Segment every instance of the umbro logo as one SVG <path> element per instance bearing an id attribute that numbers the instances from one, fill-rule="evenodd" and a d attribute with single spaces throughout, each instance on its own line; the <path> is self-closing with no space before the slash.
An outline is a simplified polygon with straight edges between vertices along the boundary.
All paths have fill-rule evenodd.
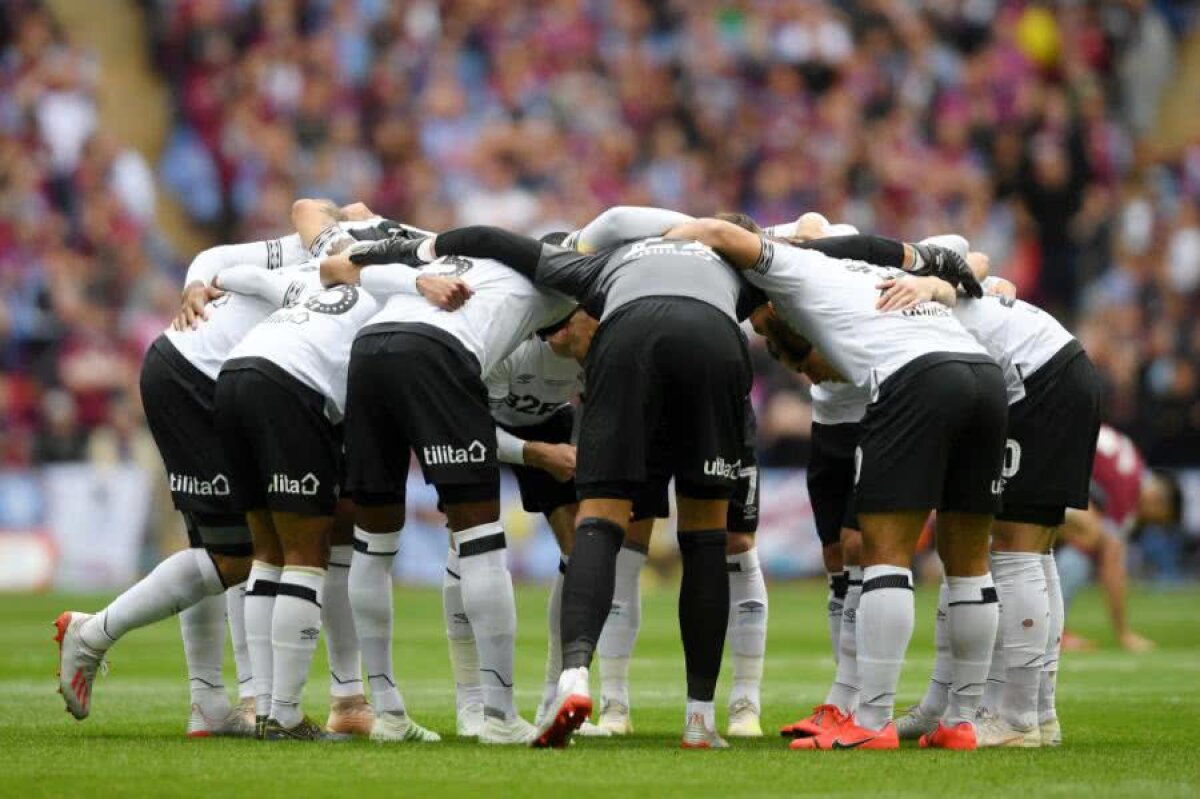
<path id="1" fill-rule="evenodd" d="M 276 473 L 267 488 L 268 493 L 279 494 L 288 494 L 306 496 L 316 496 L 321 481 L 310 471 L 301 478 L 297 479 L 281 473 Z"/>
<path id="2" fill-rule="evenodd" d="M 320 631 L 318 628 L 310 627 L 301 630 L 301 640 L 311 641 L 319 639 Z"/>
<path id="3" fill-rule="evenodd" d="M 535 377 L 533 374 L 520 374 L 515 378 L 514 382 L 524 385 L 529 383 L 533 381 Z"/>
<path id="4" fill-rule="evenodd" d="M 204 480 L 191 476 L 172 473 L 169 475 L 170 491 L 174 493 L 192 494 L 198 496 L 229 496 L 230 490 L 228 478 L 222 474 L 217 474 L 210 480 Z"/>
<path id="5" fill-rule="evenodd" d="M 750 615 L 761 614 L 765 612 L 766 604 L 756 600 L 748 600 L 738 604 L 738 613 Z"/>
<path id="6" fill-rule="evenodd" d="M 451 445 L 433 445 L 422 448 L 423 456 L 426 465 L 450 465 L 470 463 L 484 463 L 487 455 L 487 448 L 482 442 L 475 440 L 465 447 L 455 447 Z"/>
<path id="7" fill-rule="evenodd" d="M 843 623 L 847 623 L 852 624 L 856 623 L 856 609 L 851 608 L 843 610 Z"/>
<path id="8" fill-rule="evenodd" d="M 470 624 L 469 620 L 465 612 L 457 612 L 453 614 L 453 621 L 458 624 Z"/>

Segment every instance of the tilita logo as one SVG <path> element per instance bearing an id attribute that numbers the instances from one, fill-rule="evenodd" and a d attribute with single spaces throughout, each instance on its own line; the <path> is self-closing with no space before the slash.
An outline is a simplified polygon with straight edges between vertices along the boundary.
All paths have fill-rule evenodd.
<path id="1" fill-rule="evenodd" d="M 483 463 L 486 459 L 486 447 L 482 442 L 475 440 L 466 447 L 455 447 L 451 445 L 431 445 L 423 448 L 423 457 L 426 465 L 449 465 L 469 463 Z"/>
<path id="2" fill-rule="evenodd" d="M 202 480 L 193 476 L 170 473 L 169 478 L 171 492 L 176 493 L 190 494 L 198 496 L 228 496 L 230 492 L 228 478 L 222 474 L 217 474 L 210 480 Z"/>
<path id="3" fill-rule="evenodd" d="M 704 474 L 710 476 L 716 476 L 728 479 L 735 479 L 740 471 L 741 465 L 740 459 L 732 463 L 726 462 L 723 458 L 719 457 L 714 460 L 706 460 L 704 464 Z"/>
<path id="4" fill-rule="evenodd" d="M 311 472 L 298 479 L 289 476 L 281 473 L 275 473 L 266 491 L 276 494 L 288 494 L 306 496 L 313 496 L 317 493 L 320 483 L 319 479 Z"/>

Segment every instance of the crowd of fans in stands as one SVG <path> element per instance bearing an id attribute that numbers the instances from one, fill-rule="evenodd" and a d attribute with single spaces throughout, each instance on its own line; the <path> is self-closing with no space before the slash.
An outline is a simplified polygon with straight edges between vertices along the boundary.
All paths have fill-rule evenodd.
<path id="1" fill-rule="evenodd" d="M 139 437 L 136 381 L 141 354 L 169 317 L 190 252 L 173 252 L 155 226 L 156 186 L 219 242 L 279 236 L 296 196 L 365 201 L 379 211 L 432 230 L 481 221 L 533 232 L 574 227 L 614 203 L 659 205 L 699 214 L 738 208 L 769 224 L 813 209 L 871 231 L 908 239 L 960 231 L 1031 299 L 1070 321 L 1106 378 L 1106 418 L 1134 435 L 1155 464 L 1196 464 L 1200 453 L 1200 138 L 1171 152 L 1155 144 L 1160 107 L 1176 73 L 1175 53 L 1193 23 L 1178 4 L 1137 0 L 1109 2 L 727 0 L 550 0 L 538 4 L 491 0 L 142 0 L 152 63 L 170 87 L 174 127 L 156 165 L 99 127 L 96 90 L 103 65 L 71 41 L 36 1 L 14 0 L 0 16 L 0 465 L 42 463 L 87 457 L 99 434 L 117 456 Z M 805 387 L 760 355 L 756 393 L 765 464 L 804 464 L 809 417 Z"/>

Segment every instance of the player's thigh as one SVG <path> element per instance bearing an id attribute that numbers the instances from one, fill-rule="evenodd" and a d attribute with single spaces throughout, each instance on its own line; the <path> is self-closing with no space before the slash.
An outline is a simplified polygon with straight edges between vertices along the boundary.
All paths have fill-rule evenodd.
<path id="1" fill-rule="evenodd" d="M 731 335 L 711 337 L 693 348 L 690 359 L 684 361 L 685 351 L 680 348 L 672 349 L 670 361 L 663 365 L 667 376 L 662 391 L 669 400 L 669 413 L 665 416 L 670 432 L 670 453 L 672 470 L 675 476 L 677 497 L 701 500 L 729 500 L 741 475 L 745 436 L 745 391 L 750 377 L 741 338 L 734 331 Z M 722 518 L 719 525 L 723 528 L 729 519 Z"/>
<path id="2" fill-rule="evenodd" d="M 860 428 L 858 424 L 825 425 L 814 422 L 812 429 L 810 461 L 806 473 L 807 486 L 818 536 L 823 547 L 834 547 L 840 545 L 842 529 L 847 526 L 857 526 L 856 522 L 848 524 L 848 520 L 854 518 L 853 504 L 855 473 L 855 453 L 859 442 Z"/>
<path id="3" fill-rule="evenodd" d="M 214 421 L 218 439 L 228 467 L 227 501 L 234 512 L 245 514 L 266 508 L 265 486 L 268 480 L 258 459 L 257 438 L 262 432 L 262 413 L 254 398 L 255 387 L 248 384 L 251 373 L 242 371 L 223 372 L 216 384 Z"/>
<path id="4" fill-rule="evenodd" d="M 375 532 L 390 532 L 401 528 L 404 518 L 404 504 L 411 449 L 405 422 L 396 412 L 392 399 L 394 386 L 406 377 L 402 360 L 382 349 L 389 336 L 365 336 L 356 340 L 353 346 L 348 370 L 346 411 L 344 425 L 345 458 L 344 493 L 355 500 L 359 527 Z"/>
<path id="5" fill-rule="evenodd" d="M 624 313 L 602 323 L 589 353 L 586 371 L 587 398 L 583 407 L 579 433 L 576 480 L 580 497 L 615 497 L 632 499 L 637 488 L 647 477 L 648 444 L 656 433 L 661 406 L 661 399 L 653 366 L 645 358 L 643 331 L 638 323 L 626 328 L 626 322 L 639 322 Z"/>
<path id="6" fill-rule="evenodd" d="M 970 369 L 972 385 L 969 391 L 972 406 L 952 436 L 945 486 L 938 510 L 992 516 L 1000 509 L 1001 480 L 1008 423 L 1007 389 L 1002 371 L 994 363 L 962 364 Z"/>
<path id="7" fill-rule="evenodd" d="M 394 337 L 393 350 L 407 365 L 406 379 L 398 382 L 391 397 L 395 414 L 399 414 L 426 481 L 436 487 L 443 505 L 494 502 L 499 500 L 499 473 L 496 452 L 495 426 L 488 407 L 486 389 L 478 373 L 478 364 L 461 346 L 434 340 L 421 335 L 399 334 Z"/>
<path id="8" fill-rule="evenodd" d="M 855 458 L 855 484 L 854 503 L 865 534 L 869 532 L 863 516 L 909 511 L 928 511 L 937 507 L 943 494 L 953 435 L 965 411 L 961 391 L 974 386 L 965 364 L 946 362 L 916 372 L 898 371 L 883 384 L 878 398 L 867 407 Z"/>

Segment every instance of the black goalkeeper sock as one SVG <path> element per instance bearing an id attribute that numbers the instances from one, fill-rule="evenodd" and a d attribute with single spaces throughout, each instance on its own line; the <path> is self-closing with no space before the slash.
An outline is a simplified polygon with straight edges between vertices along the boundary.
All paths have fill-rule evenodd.
<path id="1" fill-rule="evenodd" d="M 589 666 L 599 637 L 611 608 L 615 585 L 616 561 L 624 536 L 622 528 L 614 522 L 605 519 L 590 517 L 580 521 L 576 530 L 574 543 L 564 579 L 561 604 L 562 669 L 568 669 Z"/>
<path id="2" fill-rule="evenodd" d="M 679 621 L 685 656 L 689 699 L 708 702 L 713 700 L 720 669 L 728 620 L 730 598 L 728 577 L 726 571 L 726 531 L 718 529 L 701 531 L 681 532 L 678 536 L 683 568 L 679 599 Z"/>

